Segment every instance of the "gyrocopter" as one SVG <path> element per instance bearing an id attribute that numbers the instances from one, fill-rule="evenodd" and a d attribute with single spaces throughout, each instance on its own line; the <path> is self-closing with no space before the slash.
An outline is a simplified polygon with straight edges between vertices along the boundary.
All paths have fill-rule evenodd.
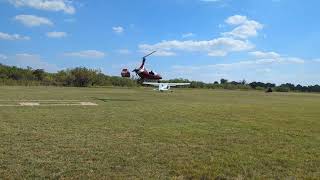
<path id="1" fill-rule="evenodd" d="M 162 76 L 159 74 L 153 71 L 148 71 L 145 67 L 146 58 L 149 56 L 157 52 L 155 51 L 154 51 L 141 58 L 143 59 L 142 60 L 142 63 L 139 68 L 134 69 L 132 72 L 135 72 L 138 77 L 139 77 L 138 82 L 139 82 L 145 85 L 151 85 L 157 87 L 155 90 L 161 91 L 166 91 L 170 90 L 171 87 L 180 86 L 186 86 L 191 84 L 189 83 L 163 83 L 159 81 L 162 79 Z M 130 71 L 127 69 L 123 69 L 121 73 L 121 76 L 125 78 L 127 78 L 131 77 Z"/>

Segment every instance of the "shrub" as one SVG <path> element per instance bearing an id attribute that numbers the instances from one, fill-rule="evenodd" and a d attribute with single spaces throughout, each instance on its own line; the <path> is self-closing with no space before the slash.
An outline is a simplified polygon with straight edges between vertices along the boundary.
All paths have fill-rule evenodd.
<path id="1" fill-rule="evenodd" d="M 265 89 L 266 88 L 262 87 L 259 86 L 255 88 L 256 90 L 265 91 Z"/>
<path id="2" fill-rule="evenodd" d="M 280 92 L 289 92 L 290 90 L 290 88 L 289 87 L 279 86 L 280 87 L 276 87 L 275 90 L 275 91 Z"/>

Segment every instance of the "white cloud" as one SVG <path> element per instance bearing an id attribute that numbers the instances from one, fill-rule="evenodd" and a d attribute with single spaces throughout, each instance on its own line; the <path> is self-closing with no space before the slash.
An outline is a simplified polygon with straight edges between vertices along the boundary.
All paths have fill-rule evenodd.
<path id="1" fill-rule="evenodd" d="M 249 54 L 258 58 L 279 58 L 280 56 L 280 54 L 273 52 L 268 52 L 256 51 L 254 52 L 250 52 Z"/>
<path id="2" fill-rule="evenodd" d="M 41 10 L 52 11 L 62 11 L 69 14 L 73 14 L 75 13 L 75 9 L 73 5 L 72 4 L 73 1 L 67 0 L 8 0 L 10 3 L 17 7 L 28 7 L 37 9 Z"/>
<path id="3" fill-rule="evenodd" d="M 66 56 L 70 56 L 82 58 L 88 58 L 97 59 L 105 57 L 106 55 L 105 53 L 100 51 L 94 50 L 83 50 L 85 51 L 73 52 L 65 53 Z"/>
<path id="4" fill-rule="evenodd" d="M 290 63 L 303 64 L 305 63 L 305 60 L 297 57 L 282 57 L 282 61 L 286 63 Z"/>
<path id="5" fill-rule="evenodd" d="M 304 68 L 303 64 L 306 60 L 296 57 L 292 57 L 284 56 L 280 55 L 280 57 L 274 58 L 263 58 L 255 57 L 250 60 L 246 60 L 229 63 L 206 64 L 204 65 L 176 65 L 171 67 L 173 74 L 171 77 L 178 77 L 204 81 L 207 82 L 212 82 L 215 80 L 222 78 L 226 78 L 230 80 L 238 80 L 245 79 L 252 82 L 253 81 L 278 82 L 276 83 L 291 82 L 296 82 L 298 81 L 297 77 L 303 76 L 303 71 L 299 71 Z M 298 69 L 298 73 L 297 71 L 287 72 L 282 70 L 283 67 L 287 68 Z M 287 76 L 293 76 L 287 79 L 283 78 Z M 260 53 L 271 54 L 268 52 L 262 52 Z M 220 77 L 214 74 L 220 74 Z"/>
<path id="6" fill-rule="evenodd" d="M 30 40 L 30 37 L 26 36 L 24 36 L 17 34 L 9 34 L 1 32 L 0 33 L 0 39 L 5 40 Z"/>
<path id="7" fill-rule="evenodd" d="M 155 53 L 154 52 L 153 56 L 159 56 L 163 57 L 168 56 L 174 56 L 178 55 L 174 52 L 164 50 L 158 49 L 157 49 Z M 144 54 L 149 54 L 155 50 L 153 50 L 141 47 L 139 51 L 140 52 Z"/>
<path id="8" fill-rule="evenodd" d="M 8 57 L 6 55 L 2 54 L 0 54 L 0 59 L 7 59 Z"/>
<path id="9" fill-rule="evenodd" d="M 120 26 L 116 26 L 118 27 L 112 27 L 112 29 L 115 33 L 120 34 L 124 32 L 124 28 Z"/>
<path id="10" fill-rule="evenodd" d="M 263 67 L 267 65 L 287 64 L 302 64 L 306 61 L 304 60 L 299 58 L 291 57 L 281 57 L 283 58 L 269 59 L 259 59 L 255 60 L 241 61 L 233 63 L 225 64 L 220 64 L 210 65 L 207 67 L 216 68 L 217 68 L 225 70 L 243 69 L 248 68 L 252 68 Z"/>
<path id="11" fill-rule="evenodd" d="M 222 50 L 215 50 L 217 51 L 212 51 L 208 53 L 208 56 L 222 57 L 227 55 L 227 52 Z"/>
<path id="12" fill-rule="evenodd" d="M 46 33 L 47 37 L 54 38 L 62 38 L 67 36 L 67 33 L 65 32 L 60 32 L 52 31 L 54 32 L 50 32 Z"/>
<path id="13" fill-rule="evenodd" d="M 225 28 L 225 24 L 220 24 L 219 23 L 218 28 Z"/>
<path id="14" fill-rule="evenodd" d="M 56 72 L 59 68 L 54 64 L 49 63 L 41 58 L 41 56 L 34 54 L 22 53 L 20 53 L 13 56 L 10 56 L 5 59 L 0 60 L 0 62 L 6 65 L 16 66 L 25 68 L 29 66 L 35 69 L 44 69 L 49 72 Z"/>
<path id="15" fill-rule="evenodd" d="M 246 23 L 248 20 L 246 16 L 236 15 L 232 16 L 231 16 L 225 20 L 225 24 L 226 23 L 230 25 L 238 25 Z"/>
<path id="16" fill-rule="evenodd" d="M 223 36 L 228 36 L 237 38 L 246 39 L 250 37 L 254 37 L 258 35 L 258 30 L 264 29 L 262 24 L 258 22 L 253 20 L 249 20 L 246 16 L 237 15 L 229 17 L 226 21 L 226 23 L 230 25 L 239 25 L 231 31 L 229 32 L 222 33 Z"/>
<path id="17" fill-rule="evenodd" d="M 194 37 L 196 35 L 193 33 L 184 33 L 183 35 L 182 33 L 182 38 L 187 38 Z"/>
<path id="18" fill-rule="evenodd" d="M 320 62 L 320 59 L 313 59 L 314 62 Z"/>
<path id="19" fill-rule="evenodd" d="M 240 61 L 232 63 L 228 63 L 212 64 L 200 66 L 173 66 L 174 69 L 181 72 L 191 72 L 209 70 L 215 70 L 232 71 L 237 69 L 245 71 L 244 70 L 249 68 L 262 69 L 271 69 L 264 66 L 275 65 L 279 65 L 300 64 L 304 64 L 306 60 L 296 57 L 290 57 L 282 56 L 277 53 L 271 52 L 261 52 L 259 53 L 263 53 L 267 55 L 273 55 L 268 57 L 266 56 L 256 56 L 256 59 L 252 60 Z M 274 54 L 276 54 L 279 56 L 274 56 Z"/>
<path id="20" fill-rule="evenodd" d="M 116 53 L 123 54 L 129 54 L 132 52 L 130 50 L 126 49 L 120 49 L 116 51 L 118 52 Z"/>
<path id="21" fill-rule="evenodd" d="M 270 62 L 287 63 L 294 63 L 301 64 L 305 63 L 305 60 L 302 59 L 297 57 L 292 57 L 281 55 L 278 53 L 274 52 L 270 52 L 254 51 L 256 52 L 251 52 L 248 54 L 252 55 L 258 59 L 258 61 L 263 62 Z"/>
<path id="22" fill-rule="evenodd" d="M 263 25 L 256 21 L 250 20 L 245 16 L 236 15 L 230 17 L 225 20 L 225 23 L 229 25 L 237 25 L 237 27 L 230 32 L 222 33 L 222 37 L 219 37 L 211 40 L 195 41 L 177 41 L 179 40 L 164 41 L 154 44 L 140 44 L 139 48 L 141 52 L 149 52 L 155 50 L 159 51 L 158 55 L 162 54 L 165 56 L 172 56 L 177 54 L 176 51 L 201 52 L 205 52 L 209 56 L 225 56 L 232 52 L 237 52 L 250 50 L 255 47 L 251 42 L 247 40 L 248 37 L 257 36 L 258 34 L 258 30 L 262 29 Z M 190 37 L 195 35 L 191 33 L 187 33 L 182 37 Z"/>
<path id="23" fill-rule="evenodd" d="M 206 41 L 180 41 L 176 40 L 170 41 L 162 41 L 162 42 L 151 45 L 147 44 L 143 44 L 139 45 L 139 48 L 141 52 L 149 52 L 154 50 L 158 50 L 158 55 L 161 54 L 168 56 L 169 55 L 173 55 L 177 54 L 173 51 L 179 50 L 177 51 L 199 52 L 205 52 L 210 56 L 224 56 L 231 52 L 243 51 L 251 49 L 255 47 L 248 41 L 238 40 L 231 38 L 226 38 L 223 37 L 219 38 Z"/>
<path id="24" fill-rule="evenodd" d="M 33 15 L 16 15 L 14 19 L 27 26 L 30 27 L 38 26 L 43 25 L 47 25 L 52 26 L 53 24 L 53 22 L 46 18 Z"/>
<path id="25" fill-rule="evenodd" d="M 154 55 L 155 56 L 175 56 L 176 54 L 177 53 L 166 51 L 159 50 L 161 51 L 157 51 Z M 144 52 L 147 54 L 150 52 L 150 50 L 148 53 Z"/>

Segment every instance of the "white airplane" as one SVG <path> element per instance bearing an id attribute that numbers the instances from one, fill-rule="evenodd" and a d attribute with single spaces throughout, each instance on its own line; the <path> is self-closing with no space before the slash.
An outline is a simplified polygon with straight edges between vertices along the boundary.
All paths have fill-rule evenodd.
<path id="1" fill-rule="evenodd" d="M 170 90 L 171 87 L 180 86 L 187 86 L 191 84 L 189 83 L 159 83 L 147 82 L 143 82 L 143 84 L 147 85 L 151 85 L 159 88 L 153 90 L 157 90 L 161 92 Z"/>

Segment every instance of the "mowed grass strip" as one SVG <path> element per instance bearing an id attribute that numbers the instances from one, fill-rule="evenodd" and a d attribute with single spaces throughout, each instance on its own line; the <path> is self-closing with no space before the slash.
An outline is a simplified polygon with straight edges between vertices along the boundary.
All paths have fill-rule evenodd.
<path id="1" fill-rule="evenodd" d="M 122 88 L 66 88 L 44 87 L 0 87 L 0 99 L 10 100 L 29 99 L 76 100 L 96 103 L 100 106 L 72 107 L 0 107 L 0 179 L 41 178 L 117 178 L 121 179 L 134 178 L 158 178 L 162 179 L 173 178 L 177 179 L 222 178 L 242 179 L 281 178 L 316 179 L 320 177 L 320 94 L 280 93 L 266 94 L 262 92 L 250 91 L 222 91 L 210 90 L 178 89 L 171 93 L 159 93 L 147 88 L 128 89 Z"/>

